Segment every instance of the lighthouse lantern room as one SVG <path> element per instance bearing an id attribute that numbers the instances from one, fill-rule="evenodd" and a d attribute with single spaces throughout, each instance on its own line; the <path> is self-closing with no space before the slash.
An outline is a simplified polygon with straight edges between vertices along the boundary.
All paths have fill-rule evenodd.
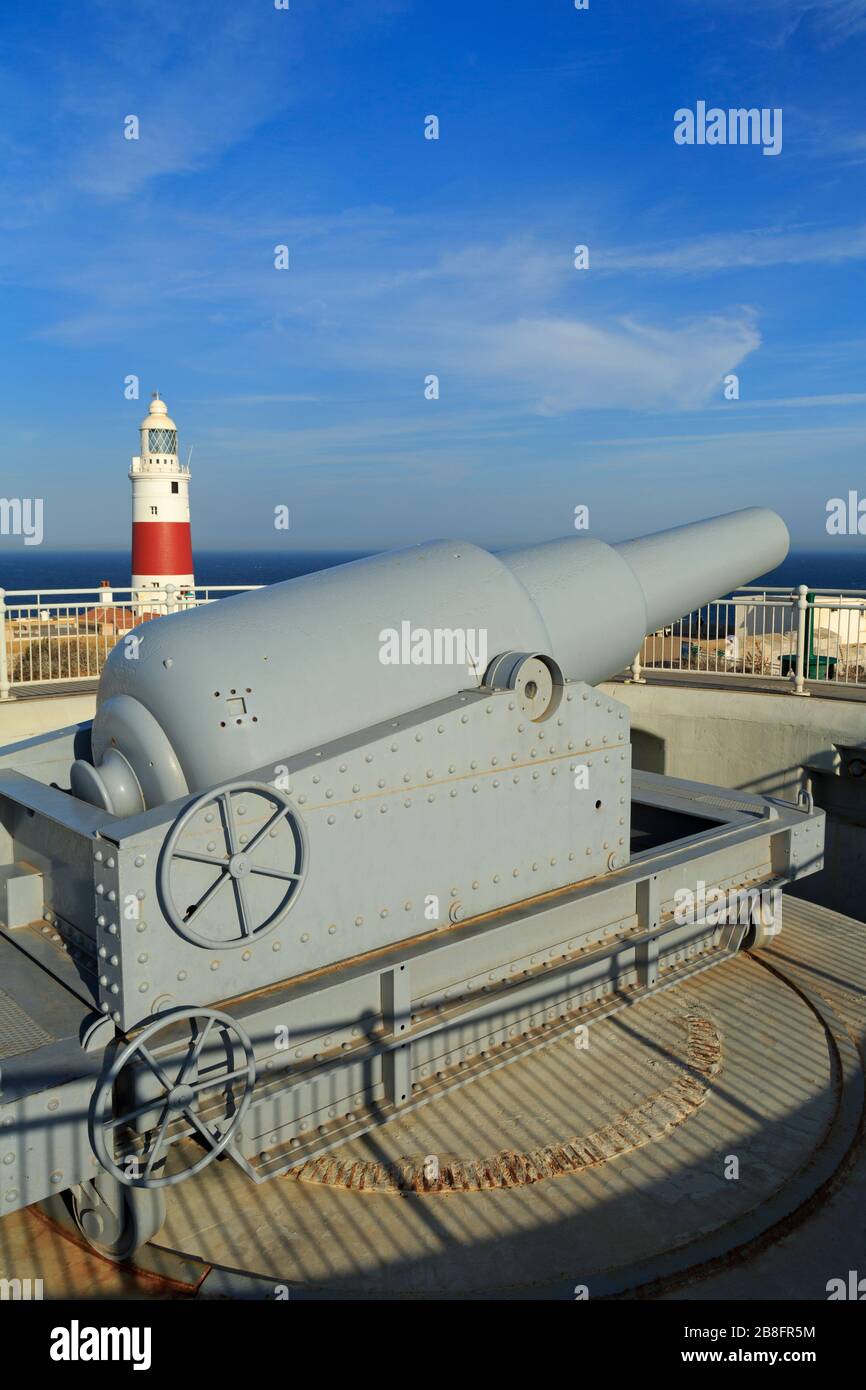
<path id="1" fill-rule="evenodd" d="M 133 457 L 129 475 L 132 483 L 132 586 L 134 590 L 164 590 L 171 584 L 181 597 L 194 586 L 189 497 L 190 469 L 179 462 L 177 429 L 158 393 L 154 393 L 148 414 L 140 426 L 140 456 Z"/>

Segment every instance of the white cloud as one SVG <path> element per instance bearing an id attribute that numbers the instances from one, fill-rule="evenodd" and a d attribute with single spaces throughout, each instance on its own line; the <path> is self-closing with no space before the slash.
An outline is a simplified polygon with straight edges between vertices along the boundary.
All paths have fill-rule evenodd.
<path id="1" fill-rule="evenodd" d="M 751 312 L 744 310 L 737 315 L 708 317 L 676 327 L 657 327 L 622 319 L 611 325 L 561 318 L 524 318 L 470 332 L 460 366 L 480 377 L 506 379 L 515 393 L 529 399 L 540 413 L 553 415 L 581 409 L 689 409 L 706 403 L 722 390 L 722 378 L 761 344 Z"/>

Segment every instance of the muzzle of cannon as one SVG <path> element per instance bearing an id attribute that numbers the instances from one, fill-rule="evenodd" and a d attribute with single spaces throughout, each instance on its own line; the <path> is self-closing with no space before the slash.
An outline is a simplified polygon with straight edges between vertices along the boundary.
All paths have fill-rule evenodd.
<path id="1" fill-rule="evenodd" d="M 0 934 L 2 986 L 25 1012 L 40 1001 L 46 1040 L 4 1058 L 0 1122 L 22 1138 L 22 1163 L 0 1168 L 0 1211 L 10 1211 L 70 1186 L 86 1238 L 117 1209 L 116 1185 L 151 1197 L 224 1154 L 261 1182 L 559 1038 L 586 1022 L 722 960 L 781 925 L 774 910 L 706 909 L 713 893 L 768 891 L 822 867 L 823 812 L 632 769 L 629 708 L 601 683 L 630 664 L 646 635 L 776 566 L 787 552 L 787 529 L 772 511 L 750 509 L 615 545 L 580 537 L 493 554 L 471 544 L 440 541 L 368 559 L 205 606 L 142 621 L 106 662 L 93 721 L 0 750 L 0 848 L 8 909 Z M 138 1236 L 115 1232 L 112 1249 L 125 1249 L 158 1219 L 158 1206 L 133 1209 Z"/>
<path id="2" fill-rule="evenodd" d="M 282 765 L 285 758 L 454 694 L 506 678 L 501 658 L 510 653 L 538 654 L 557 678 L 594 684 L 629 664 L 646 634 L 778 565 L 787 553 L 788 535 L 782 519 L 766 509 L 753 508 L 613 546 L 589 537 L 555 541 L 494 555 L 466 542 L 440 541 L 380 555 L 143 624 L 111 654 L 102 677 L 92 735 L 92 761 L 76 762 L 71 779 L 75 795 L 120 815 L 129 815 L 264 765 Z"/>

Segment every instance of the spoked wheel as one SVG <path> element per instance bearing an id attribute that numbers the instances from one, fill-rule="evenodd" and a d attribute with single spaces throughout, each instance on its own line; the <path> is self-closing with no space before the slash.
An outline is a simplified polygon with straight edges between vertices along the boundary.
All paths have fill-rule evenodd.
<path id="1" fill-rule="evenodd" d="M 243 947 L 271 932 L 297 900 L 307 871 L 306 831 L 288 795 L 267 783 L 225 783 L 206 792 L 181 813 L 165 841 L 160 861 L 160 894 L 166 917 L 182 937 L 206 949 Z"/>
<path id="2" fill-rule="evenodd" d="M 154 1021 L 117 1053 L 94 1093 L 89 1116 L 89 1133 L 94 1152 L 107 1173 L 126 1187 L 152 1190 L 176 1184 L 201 1171 L 225 1149 L 235 1135 L 252 1098 L 255 1075 L 255 1057 L 252 1044 L 244 1029 L 227 1015 L 212 1009 L 179 1009 Z M 205 1152 L 185 1167 L 174 1147 L 185 1139 L 197 1140 Z"/>
<path id="3" fill-rule="evenodd" d="M 71 1212 L 77 1230 L 97 1253 L 112 1261 L 121 1262 L 131 1259 L 137 1250 L 158 1234 L 165 1220 L 165 1199 L 162 1192 L 123 1185 L 107 1172 L 102 1172 L 94 1179 L 74 1187 L 69 1194 Z"/>

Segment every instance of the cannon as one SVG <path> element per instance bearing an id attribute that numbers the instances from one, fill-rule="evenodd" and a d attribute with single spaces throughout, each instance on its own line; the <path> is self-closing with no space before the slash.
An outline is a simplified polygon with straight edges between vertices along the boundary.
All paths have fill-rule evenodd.
<path id="1" fill-rule="evenodd" d="M 632 769 L 628 707 L 598 686 L 628 665 L 647 634 L 777 565 L 787 552 L 787 529 L 775 513 L 757 507 L 616 545 L 583 536 L 493 554 L 470 543 L 440 541 L 381 555 L 142 623 L 111 652 L 100 681 L 94 720 L 0 750 L 0 1059 L 0 1213 L 61 1195 L 81 1234 L 103 1253 L 121 1260 L 159 1228 L 165 1192 L 224 1154 L 261 1183 L 603 1016 L 761 942 L 781 926 L 776 889 L 822 867 L 824 816 L 808 800 L 796 805 Z"/>

